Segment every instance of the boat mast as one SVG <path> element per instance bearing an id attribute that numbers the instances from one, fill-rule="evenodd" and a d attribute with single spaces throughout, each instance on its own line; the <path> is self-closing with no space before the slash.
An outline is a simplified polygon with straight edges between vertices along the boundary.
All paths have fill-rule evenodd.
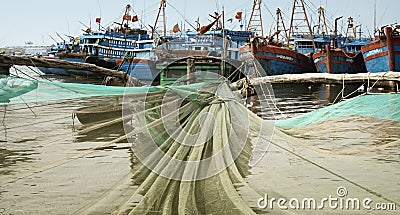
<path id="1" fill-rule="evenodd" d="M 254 0 L 253 5 L 251 16 L 248 25 L 247 30 L 249 31 L 253 31 L 258 36 L 264 37 L 262 21 L 261 8 L 261 0 Z"/>
<path id="2" fill-rule="evenodd" d="M 129 13 L 130 13 L 131 5 L 128 4 L 125 9 L 124 15 L 122 19 L 121 30 L 123 29 L 125 25 L 124 24 L 126 20 L 126 26 L 128 26 L 129 22 L 131 19 L 131 17 Z"/>
<path id="3" fill-rule="evenodd" d="M 320 7 L 318 10 L 319 15 L 318 24 L 317 34 L 321 34 L 321 30 L 326 30 L 324 31 L 326 32 L 322 31 L 322 34 L 329 34 L 329 32 L 326 21 L 325 10 L 323 7 Z"/>
<path id="4" fill-rule="evenodd" d="M 375 0 L 374 5 L 374 35 L 377 31 L 377 27 L 376 20 L 377 19 L 376 12 L 376 0 Z"/>
<path id="5" fill-rule="evenodd" d="M 154 25 L 153 32 L 153 36 L 154 38 L 158 37 L 158 35 L 166 36 L 166 19 L 165 15 L 166 1 L 168 0 L 161 0 L 161 1 L 159 9 L 156 20 Z M 157 28 L 161 28 L 162 29 L 160 33 L 161 34 L 157 34 Z"/>
<path id="6" fill-rule="evenodd" d="M 223 19 L 222 23 L 222 27 L 223 43 L 223 49 L 221 63 L 221 75 L 224 76 L 225 76 L 226 69 L 226 65 L 225 63 L 227 54 L 226 51 L 227 51 L 225 33 L 225 16 L 224 5 L 222 8 L 222 19 Z"/>
<path id="7" fill-rule="evenodd" d="M 309 35 L 309 36 L 312 41 L 312 42 L 314 49 L 316 48 L 315 41 L 314 43 L 314 38 L 306 12 L 304 4 L 304 0 L 294 0 L 292 11 L 291 22 L 289 30 L 288 40 L 291 40 L 290 39 L 294 33 L 303 35 L 304 36 Z M 306 25 L 303 25 L 305 21 Z"/>
<path id="8" fill-rule="evenodd" d="M 280 9 L 279 7 L 276 11 L 277 18 L 276 29 L 276 42 L 280 42 L 279 37 L 283 31 L 283 37 L 284 39 L 288 39 L 287 32 L 283 19 L 282 14 Z"/>
<path id="9" fill-rule="evenodd" d="M 352 35 L 355 40 L 357 38 L 357 34 L 356 27 L 358 26 L 354 26 L 354 19 L 351 17 L 349 17 L 348 20 L 348 24 L 346 32 L 346 37 L 349 38 L 350 38 Z"/>

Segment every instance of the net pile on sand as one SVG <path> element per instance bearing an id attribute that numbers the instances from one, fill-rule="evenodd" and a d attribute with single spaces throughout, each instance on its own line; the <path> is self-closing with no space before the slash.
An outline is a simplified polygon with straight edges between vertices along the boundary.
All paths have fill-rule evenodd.
<path id="1" fill-rule="evenodd" d="M 140 187 L 119 213 L 142 214 L 154 213 L 173 214 L 253 214 L 251 207 L 243 196 L 239 194 L 239 189 L 251 200 L 258 199 L 259 195 L 250 188 L 244 179 L 248 173 L 253 147 L 257 144 L 265 146 L 271 137 L 274 128 L 273 123 L 265 122 L 246 109 L 231 91 L 226 83 L 209 83 L 199 90 L 180 88 L 169 89 L 158 93 L 159 99 L 153 93 L 141 103 L 124 107 L 127 113 L 133 111 L 137 113 L 131 126 L 125 126 L 125 130 L 135 152 L 142 164 L 138 168 L 133 179 Z M 169 101 L 159 102 L 161 97 Z M 131 99 L 137 100 L 137 97 Z"/>

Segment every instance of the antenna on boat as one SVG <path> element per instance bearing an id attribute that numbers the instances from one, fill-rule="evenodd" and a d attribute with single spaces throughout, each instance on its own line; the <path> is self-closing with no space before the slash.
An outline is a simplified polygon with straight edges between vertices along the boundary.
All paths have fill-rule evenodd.
<path id="1" fill-rule="evenodd" d="M 157 37 L 159 35 L 163 35 L 165 38 L 166 34 L 166 28 L 165 11 L 167 0 L 161 0 L 160 6 L 159 9 L 154 26 L 153 31 L 153 37 Z M 162 30 L 160 34 L 157 34 L 157 28 L 161 28 Z"/>
<path id="2" fill-rule="evenodd" d="M 226 44 L 225 31 L 225 13 L 224 6 L 222 6 L 222 26 L 223 42 L 223 49 L 221 62 L 222 66 L 221 70 L 222 70 L 221 72 L 222 76 L 225 76 L 225 72 L 226 68 L 225 67 L 226 54 L 227 48 L 226 46 L 227 42 Z"/>
<path id="3" fill-rule="evenodd" d="M 315 50 L 316 46 L 314 41 L 314 37 L 312 33 L 311 27 L 306 13 L 304 2 L 304 0 L 294 0 L 292 11 L 291 22 L 289 30 L 288 41 L 289 41 L 291 37 L 294 33 L 302 35 L 303 37 L 307 35 L 308 36 L 309 34 L 309 36 L 312 41 L 312 43 Z M 303 23 L 305 22 L 306 24 Z"/>
<path id="4" fill-rule="evenodd" d="M 377 20 L 376 11 L 377 7 L 376 6 L 376 0 L 375 0 L 374 5 L 374 34 L 375 34 L 377 30 L 377 26 L 376 21 Z"/>
<path id="5" fill-rule="evenodd" d="M 254 0 L 253 5 L 251 16 L 248 25 L 247 30 L 249 31 L 253 31 L 258 36 L 264 37 L 263 27 L 262 23 L 261 6 L 261 0 Z"/>

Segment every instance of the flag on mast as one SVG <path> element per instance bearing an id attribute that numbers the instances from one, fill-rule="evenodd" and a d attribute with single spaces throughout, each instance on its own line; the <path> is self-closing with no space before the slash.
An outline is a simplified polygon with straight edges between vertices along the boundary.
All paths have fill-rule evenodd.
<path id="1" fill-rule="evenodd" d="M 179 26 L 177 23 L 173 28 L 173 32 L 176 33 L 178 33 L 180 31 Z"/>
<path id="2" fill-rule="evenodd" d="M 133 18 L 129 15 L 124 15 L 123 18 L 123 20 L 125 20 L 129 21 Z"/>
<path id="3" fill-rule="evenodd" d="M 215 23 L 217 23 L 220 17 L 217 17 L 213 22 L 208 25 L 204 26 L 202 26 L 199 30 L 198 36 L 199 35 L 200 35 L 205 33 L 211 29 L 214 24 L 215 26 Z"/>
<path id="4" fill-rule="evenodd" d="M 236 16 L 235 17 L 236 19 L 241 20 L 242 18 L 242 12 L 237 12 Z"/>

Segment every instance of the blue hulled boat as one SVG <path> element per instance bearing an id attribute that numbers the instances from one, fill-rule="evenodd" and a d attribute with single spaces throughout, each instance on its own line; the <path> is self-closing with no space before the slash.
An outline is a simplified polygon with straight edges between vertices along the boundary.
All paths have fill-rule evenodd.
<path id="1" fill-rule="evenodd" d="M 316 72 L 313 64 L 311 58 L 294 50 L 287 48 L 283 47 L 279 44 L 274 43 L 270 42 L 262 42 L 262 39 L 255 38 L 251 39 L 250 43 L 243 46 L 240 49 L 241 56 L 243 61 L 246 61 L 251 58 L 255 57 L 259 62 L 263 68 L 267 75 L 297 74 L 312 72 Z"/>
<path id="2" fill-rule="evenodd" d="M 372 42 L 362 47 L 361 50 L 363 54 L 366 66 L 368 72 L 374 73 L 379 72 L 386 72 L 391 71 L 400 72 L 400 32 L 399 30 L 400 26 L 393 27 L 389 26 L 384 28 L 379 32 L 379 36 Z"/>
<path id="3" fill-rule="evenodd" d="M 155 60 L 154 51 L 154 40 L 150 38 L 147 30 L 131 27 L 129 23 L 134 23 L 138 21 L 138 16 L 130 16 L 131 6 L 127 4 L 121 23 L 115 23 L 116 25 L 104 29 L 100 29 L 100 25 L 101 19 L 97 17 L 96 21 L 99 25 L 99 30 L 94 31 L 89 27 L 82 36 L 76 39 L 77 43 L 72 47 L 60 49 L 55 55 L 46 57 L 55 60 L 59 59 L 74 62 L 85 62 L 112 69 L 118 69 L 124 71 L 130 74 L 132 70 L 139 65 L 141 68 L 146 67 L 147 63 L 146 61 L 150 59 Z M 43 72 L 47 74 L 68 75 L 75 75 L 86 76 L 97 75 L 88 71 L 76 70 L 65 70 L 57 68 L 38 68 Z M 135 77 L 141 79 L 151 79 L 151 71 L 149 69 L 144 76 L 137 74 L 131 74 Z"/>

